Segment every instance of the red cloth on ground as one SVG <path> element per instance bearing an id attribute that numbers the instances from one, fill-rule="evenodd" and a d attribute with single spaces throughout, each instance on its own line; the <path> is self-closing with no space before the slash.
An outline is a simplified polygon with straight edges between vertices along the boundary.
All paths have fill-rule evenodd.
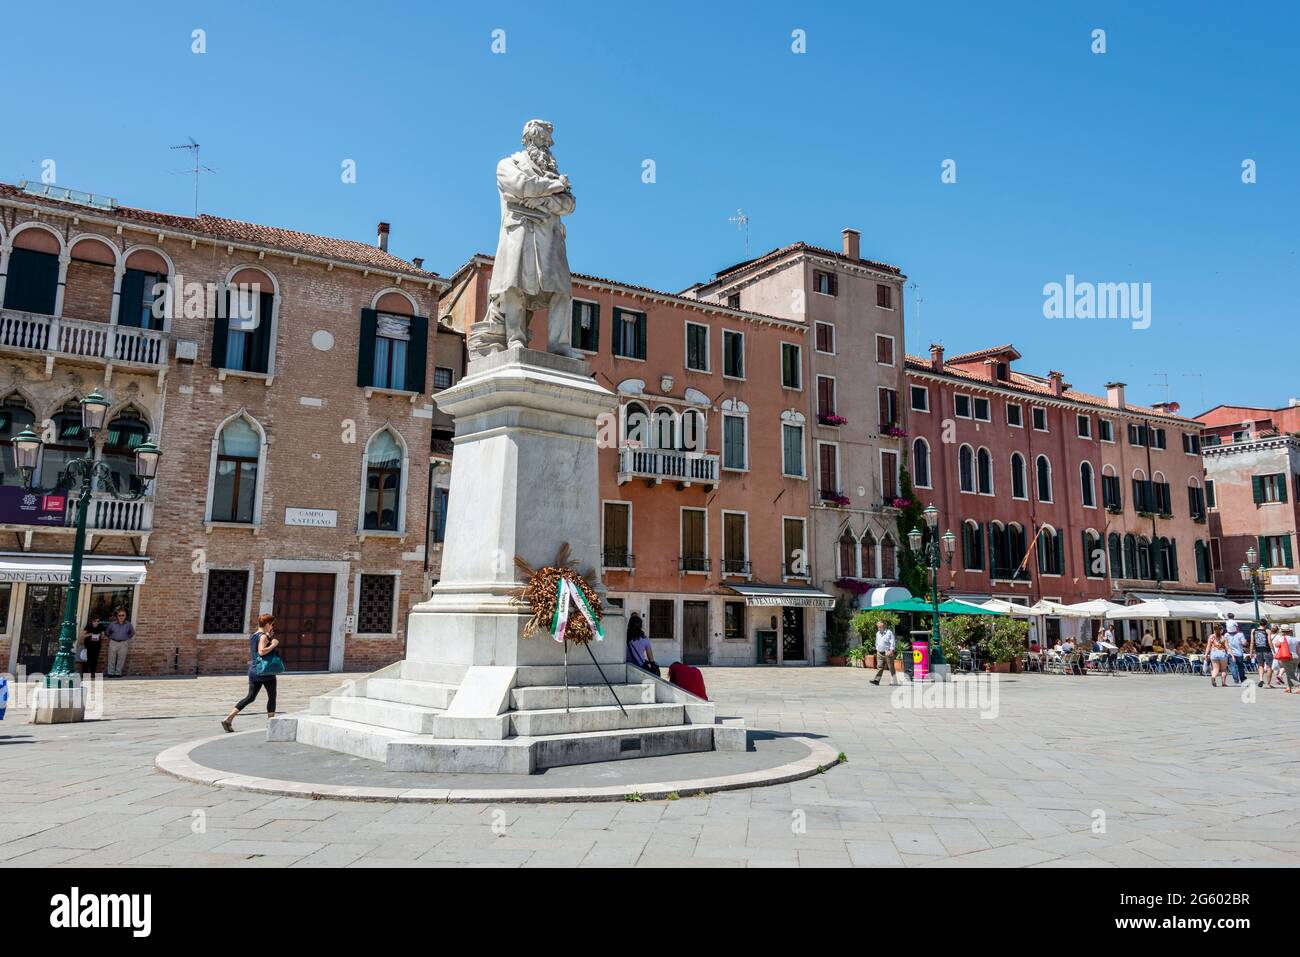
<path id="1" fill-rule="evenodd" d="M 668 678 L 671 683 L 702 699 L 708 700 L 706 689 L 702 674 L 698 668 L 680 662 L 676 662 L 669 666 Z"/>

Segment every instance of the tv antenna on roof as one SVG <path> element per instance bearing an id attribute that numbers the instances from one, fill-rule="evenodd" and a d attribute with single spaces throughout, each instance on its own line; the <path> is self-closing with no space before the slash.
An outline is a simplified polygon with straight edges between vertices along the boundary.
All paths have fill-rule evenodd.
<path id="1" fill-rule="evenodd" d="M 916 315 L 914 321 L 914 334 L 919 336 L 919 332 L 921 315 L 921 305 L 924 301 L 920 294 L 918 285 L 914 280 L 909 287 L 913 292 L 916 309 Z M 915 340 L 923 346 L 923 340 Z"/>
<path id="2" fill-rule="evenodd" d="M 737 228 L 744 231 L 745 239 L 745 258 L 749 259 L 749 225 L 750 217 L 743 213 L 743 209 L 738 208 L 735 216 L 728 218 L 728 222 L 736 224 Z"/>
<path id="3" fill-rule="evenodd" d="M 1171 397 L 1169 375 L 1167 372 L 1159 371 L 1154 371 L 1151 375 L 1163 378 L 1164 382 L 1155 382 L 1150 385 L 1164 388 L 1165 392 L 1165 403 L 1169 402 Z"/>
<path id="4" fill-rule="evenodd" d="M 190 136 L 189 143 L 170 147 L 173 150 L 188 150 L 192 151 L 194 162 L 193 169 L 185 172 L 194 177 L 194 217 L 197 218 L 199 214 L 199 178 L 202 173 L 217 173 L 215 169 L 200 164 L 200 145 Z"/>

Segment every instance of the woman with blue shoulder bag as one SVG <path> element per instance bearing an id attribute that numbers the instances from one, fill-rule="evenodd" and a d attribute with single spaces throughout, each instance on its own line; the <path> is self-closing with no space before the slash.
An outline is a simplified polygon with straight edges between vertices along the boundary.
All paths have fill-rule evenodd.
<path id="1" fill-rule="evenodd" d="M 258 630 L 249 636 L 250 652 L 250 663 L 248 672 L 249 688 L 247 695 L 237 703 L 232 711 L 221 723 L 225 731 L 233 733 L 233 718 L 256 698 L 263 686 L 267 691 L 267 708 L 268 718 L 275 716 L 277 687 L 276 676 L 286 670 L 278 650 L 281 643 L 274 636 L 274 615 L 264 613 L 258 617 Z"/>

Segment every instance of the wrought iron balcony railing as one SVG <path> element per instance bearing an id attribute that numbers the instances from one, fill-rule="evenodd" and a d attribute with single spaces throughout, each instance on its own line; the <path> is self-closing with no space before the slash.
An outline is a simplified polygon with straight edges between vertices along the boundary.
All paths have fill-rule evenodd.
<path id="1" fill-rule="evenodd" d="M 602 567 L 609 570 L 633 570 L 635 566 L 633 554 L 625 550 L 604 549 L 602 557 Z"/>
<path id="2" fill-rule="evenodd" d="M 679 571 L 690 572 L 708 572 L 710 567 L 710 561 L 707 557 L 697 556 L 681 556 L 679 559 Z"/>

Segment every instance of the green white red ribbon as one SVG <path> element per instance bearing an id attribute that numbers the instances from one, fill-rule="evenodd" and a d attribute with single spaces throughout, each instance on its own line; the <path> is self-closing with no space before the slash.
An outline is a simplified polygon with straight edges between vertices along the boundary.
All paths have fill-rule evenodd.
<path id="1" fill-rule="evenodd" d="M 597 640 L 604 640 L 604 634 L 599 620 L 592 609 L 582 591 L 570 579 L 560 577 L 557 581 L 556 605 L 551 626 L 555 642 L 563 642 L 570 617 L 574 609 L 586 619 Z"/>

